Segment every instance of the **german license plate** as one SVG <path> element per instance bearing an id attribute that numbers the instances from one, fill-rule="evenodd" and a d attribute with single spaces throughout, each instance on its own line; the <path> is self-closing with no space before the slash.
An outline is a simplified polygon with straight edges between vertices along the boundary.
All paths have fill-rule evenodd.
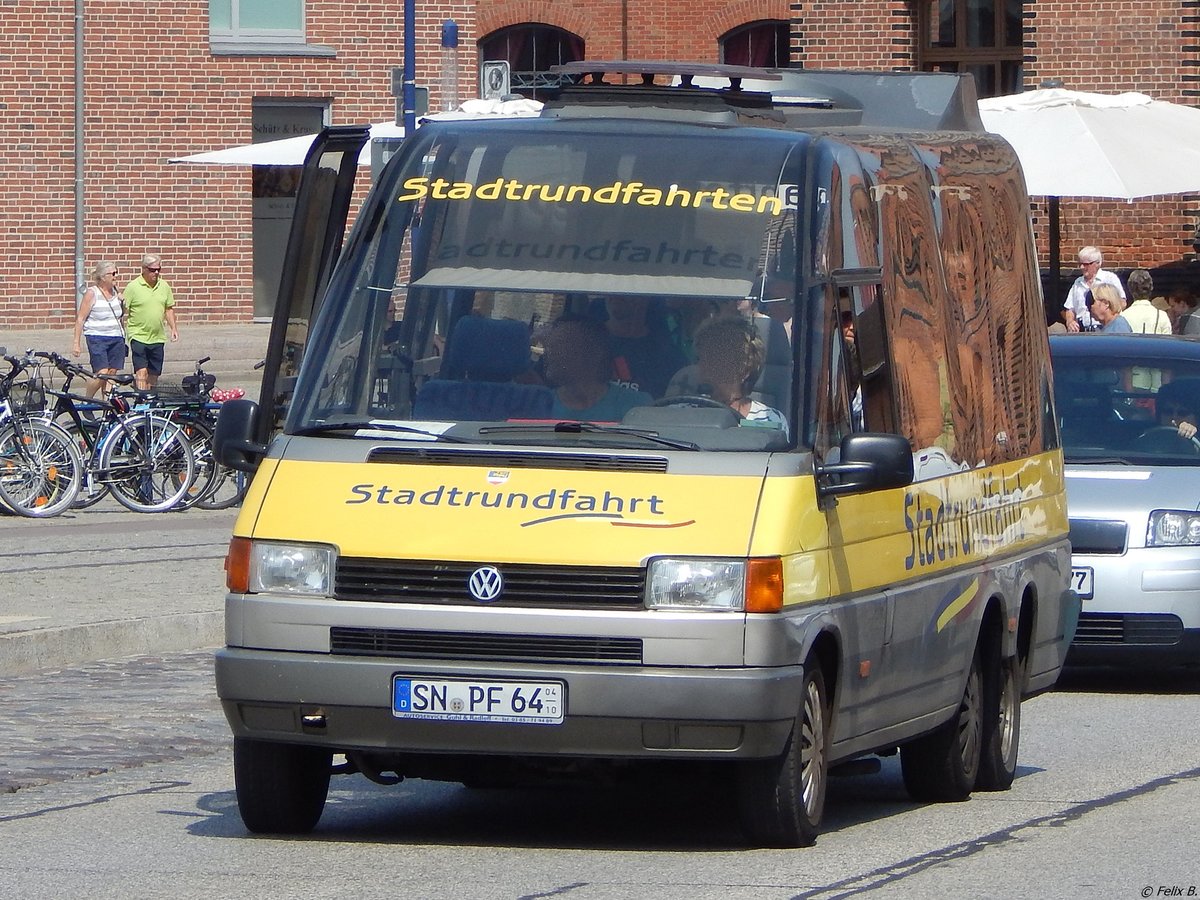
<path id="1" fill-rule="evenodd" d="M 1094 575 L 1092 567 L 1073 567 L 1071 571 L 1071 586 L 1082 599 L 1091 599 L 1094 595 Z"/>
<path id="2" fill-rule="evenodd" d="M 555 725 L 564 722 L 565 704 L 565 685 L 561 682 L 532 682 L 429 678 L 395 675 L 392 684 L 392 712 L 395 717 L 451 721 L 465 721 Z"/>

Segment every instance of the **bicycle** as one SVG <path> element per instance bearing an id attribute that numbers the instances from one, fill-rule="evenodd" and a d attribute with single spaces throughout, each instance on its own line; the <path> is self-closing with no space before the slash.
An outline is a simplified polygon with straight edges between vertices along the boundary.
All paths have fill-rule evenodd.
<path id="1" fill-rule="evenodd" d="M 46 391 L 57 399 L 48 414 L 52 420 L 59 421 L 83 450 L 84 463 L 88 473 L 87 488 L 78 505 L 82 507 L 94 504 L 108 492 L 127 509 L 139 512 L 160 512 L 175 508 L 186 495 L 195 478 L 196 464 L 192 444 L 180 426 L 161 410 L 155 409 L 148 395 L 112 390 L 104 403 L 96 405 L 88 397 L 70 392 L 75 377 L 91 378 L 100 377 L 114 383 L 128 383 L 130 376 L 99 376 L 55 353 L 36 353 L 61 371 L 66 379 L 61 389 Z M 88 419 L 84 412 L 97 412 L 97 417 Z"/>
<path id="2" fill-rule="evenodd" d="M 0 354 L 10 365 L 10 372 L 0 379 L 0 504 L 23 516 L 38 518 L 57 516 L 70 507 L 79 492 L 84 465 L 71 436 L 54 424 L 44 420 L 45 393 L 38 362 L 28 354 L 20 359 L 5 354 L 4 348 L 0 348 Z"/>
<path id="3" fill-rule="evenodd" d="M 196 478 L 180 505 L 185 508 L 193 505 L 200 509 L 216 510 L 229 508 L 241 502 L 249 483 L 248 474 L 221 465 L 216 459 L 213 450 L 213 435 L 219 403 L 211 402 L 216 381 L 215 376 L 205 372 L 202 367 L 211 357 L 204 357 L 197 361 L 193 374 L 184 377 L 179 385 L 159 382 L 156 399 L 182 429 L 192 443 L 197 465 Z"/>

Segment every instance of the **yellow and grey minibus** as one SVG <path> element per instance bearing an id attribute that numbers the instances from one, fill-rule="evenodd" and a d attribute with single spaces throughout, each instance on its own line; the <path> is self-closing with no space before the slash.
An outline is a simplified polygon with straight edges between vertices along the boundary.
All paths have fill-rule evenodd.
<path id="1" fill-rule="evenodd" d="M 234 735 L 234 774 L 241 817 L 252 832 L 305 833 L 318 824 L 332 775 L 360 774 L 381 784 L 422 777 L 475 786 L 624 773 L 646 763 L 678 763 L 727 789 L 750 844 L 800 847 L 816 840 L 831 773 L 896 753 L 911 797 L 940 802 L 1010 787 L 1017 770 L 1021 700 L 1055 683 L 1078 617 L 1045 325 L 1024 180 L 1011 147 L 981 128 L 969 77 L 943 74 L 824 72 L 590 62 L 562 67 L 563 86 L 536 117 L 430 121 L 408 137 L 379 175 L 341 249 L 348 184 L 364 137 L 330 132 L 309 156 L 260 400 L 226 403 L 217 432 L 218 457 L 255 473 L 227 558 L 226 645 L 216 656 L 217 688 Z"/>

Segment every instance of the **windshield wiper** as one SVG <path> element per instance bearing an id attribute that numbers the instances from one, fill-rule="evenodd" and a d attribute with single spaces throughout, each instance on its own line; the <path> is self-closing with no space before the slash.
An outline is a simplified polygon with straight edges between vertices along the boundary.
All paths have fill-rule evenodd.
<path id="1" fill-rule="evenodd" d="M 372 430 L 417 435 L 438 441 L 457 443 L 470 443 L 467 439 L 393 423 L 361 421 L 330 422 L 305 427 L 295 430 L 294 434 L 300 436 L 310 436 L 331 433 L 366 430 Z"/>
<path id="2" fill-rule="evenodd" d="M 1127 466 L 1133 466 L 1137 464 L 1127 459 L 1116 457 L 1093 456 L 1064 453 L 1064 462 L 1074 464 L 1126 465 Z"/>
<path id="3" fill-rule="evenodd" d="M 657 432 L 612 425 L 602 425 L 589 422 L 561 421 L 554 424 L 541 424 L 486 426 L 479 429 L 479 435 L 535 433 L 578 434 L 595 433 L 635 437 L 660 445 L 675 449 L 694 451 L 701 449 L 698 444 L 688 441 L 682 441 L 661 437 Z"/>

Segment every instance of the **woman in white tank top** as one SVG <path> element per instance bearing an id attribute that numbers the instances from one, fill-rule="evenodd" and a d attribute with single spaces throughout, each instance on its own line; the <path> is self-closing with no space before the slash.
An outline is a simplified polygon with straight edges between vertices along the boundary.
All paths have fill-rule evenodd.
<path id="1" fill-rule="evenodd" d="M 112 262 L 104 261 L 93 266 L 92 276 L 95 283 L 84 292 L 77 314 L 74 332 L 73 356 L 79 357 L 82 351 L 81 343 L 86 339 L 92 371 L 100 375 L 110 375 L 119 372 L 124 366 L 126 350 L 123 321 L 124 301 L 116 287 L 117 267 Z M 86 395 L 91 398 L 99 391 L 107 393 L 110 384 L 99 379 L 88 381 Z"/>

